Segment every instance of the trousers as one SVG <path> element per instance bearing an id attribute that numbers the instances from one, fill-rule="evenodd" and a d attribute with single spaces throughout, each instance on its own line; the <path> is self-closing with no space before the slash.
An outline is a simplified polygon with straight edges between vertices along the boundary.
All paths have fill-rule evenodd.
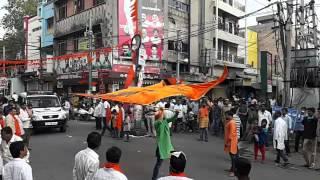
<path id="1" fill-rule="evenodd" d="M 311 166 L 311 165 L 313 162 L 313 156 L 315 155 L 313 155 L 316 143 L 315 139 L 304 139 L 303 148 L 303 154 L 306 164 L 306 165 Z"/>
<path id="2" fill-rule="evenodd" d="M 200 140 L 203 140 L 208 141 L 208 128 L 201 128 L 200 131 L 201 129 L 200 136 Z"/>
<path id="3" fill-rule="evenodd" d="M 265 149 L 265 145 L 254 144 L 254 157 L 256 161 L 257 159 L 258 153 L 260 150 L 262 157 L 263 162 L 265 159 L 265 154 L 266 150 Z"/>
<path id="4" fill-rule="evenodd" d="M 163 159 L 161 159 L 159 151 L 159 147 L 157 147 L 156 152 L 156 156 L 157 160 L 153 170 L 152 180 L 157 180 L 160 168 L 163 162 Z"/>

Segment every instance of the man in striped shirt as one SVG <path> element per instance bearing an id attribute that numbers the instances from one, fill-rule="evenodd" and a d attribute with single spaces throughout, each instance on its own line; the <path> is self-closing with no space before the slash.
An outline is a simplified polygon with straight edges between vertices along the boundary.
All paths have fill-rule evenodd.
<path id="1" fill-rule="evenodd" d="M 88 135 L 87 140 L 88 147 L 85 149 L 77 153 L 75 157 L 75 163 L 73 171 L 73 180 L 92 180 L 95 173 L 98 170 L 99 166 L 99 156 L 95 151 L 101 144 L 101 136 L 98 132 L 93 132 Z"/>

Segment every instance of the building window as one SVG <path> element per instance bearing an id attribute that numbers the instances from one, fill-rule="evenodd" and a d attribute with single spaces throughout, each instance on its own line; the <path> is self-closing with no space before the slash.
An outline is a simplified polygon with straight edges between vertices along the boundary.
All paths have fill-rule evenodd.
<path id="1" fill-rule="evenodd" d="M 106 1 L 104 0 L 93 0 L 93 6 L 96 6 L 104 3 Z"/>
<path id="2" fill-rule="evenodd" d="M 168 50 L 175 50 L 175 42 L 172 40 L 168 40 Z"/>
<path id="3" fill-rule="evenodd" d="M 233 31 L 233 23 L 231 22 L 229 22 L 229 33 L 231 33 L 232 35 Z"/>
<path id="4" fill-rule="evenodd" d="M 58 6 L 58 20 L 59 20 L 63 19 L 67 17 L 67 5 L 66 4 L 62 4 L 59 8 Z"/>
<path id="5" fill-rule="evenodd" d="M 41 29 L 40 25 L 39 27 L 33 28 L 32 31 L 33 32 L 41 30 Z"/>
<path id="6" fill-rule="evenodd" d="M 84 10 L 84 0 L 76 0 L 75 2 L 74 0 L 75 6 L 75 13 L 78 13 Z"/>
<path id="7" fill-rule="evenodd" d="M 51 18 L 49 18 L 45 21 L 47 21 L 47 34 L 53 34 L 54 28 L 54 21 L 52 16 Z"/>
<path id="8" fill-rule="evenodd" d="M 62 41 L 58 43 L 58 54 L 61 55 L 65 55 L 67 52 L 67 42 L 66 41 Z"/>
<path id="9" fill-rule="evenodd" d="M 74 52 L 78 52 L 79 50 L 78 46 L 79 48 L 79 39 L 74 39 L 73 42 L 74 48 Z"/>
<path id="10" fill-rule="evenodd" d="M 95 48 L 97 49 L 103 47 L 103 43 L 102 34 L 100 33 L 101 34 L 96 34 L 95 37 Z"/>

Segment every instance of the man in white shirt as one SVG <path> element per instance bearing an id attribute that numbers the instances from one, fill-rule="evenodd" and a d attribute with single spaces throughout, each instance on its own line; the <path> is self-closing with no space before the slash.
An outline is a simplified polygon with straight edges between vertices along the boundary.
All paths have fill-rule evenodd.
<path id="1" fill-rule="evenodd" d="M 101 122 L 102 106 L 100 104 L 99 100 L 98 99 L 95 105 L 94 111 L 94 115 L 96 123 L 96 130 L 101 130 L 102 126 L 101 128 Z"/>
<path id="2" fill-rule="evenodd" d="M 274 148 L 276 149 L 277 153 L 277 154 L 275 162 L 278 164 L 280 163 L 280 156 L 284 161 L 284 165 L 288 165 L 288 159 L 286 155 L 285 155 L 283 151 L 285 148 L 285 140 L 286 140 L 288 135 L 287 132 L 287 128 L 288 128 L 286 123 L 281 116 L 281 112 L 277 111 L 276 111 L 274 115 L 275 119 L 274 126 L 274 131 L 273 138 Z"/>
<path id="3" fill-rule="evenodd" d="M 266 128 L 268 128 L 270 124 L 271 122 L 272 124 L 272 116 L 270 112 L 266 110 L 265 105 L 261 105 L 260 109 L 258 113 L 258 125 L 261 126 L 261 122 L 264 118 L 265 119 L 267 120 L 267 124 Z"/>
<path id="4" fill-rule="evenodd" d="M 162 100 L 160 100 L 156 105 L 156 106 L 158 109 L 163 108 L 164 109 L 165 108 L 165 104 L 167 104 Z"/>
<path id="5" fill-rule="evenodd" d="M 101 143 L 101 136 L 99 133 L 95 132 L 91 132 L 88 136 L 87 138 L 87 142 L 88 146 L 87 148 L 79 152 L 75 155 L 75 162 L 73 170 L 73 180 L 92 180 L 95 173 L 98 170 L 99 166 L 99 155 L 94 151 L 96 150 L 100 147 Z"/>
<path id="6" fill-rule="evenodd" d="M 26 104 L 22 104 L 20 110 L 19 117 L 22 122 L 23 127 L 25 134 L 24 132 L 23 138 L 25 142 L 27 147 L 29 147 L 29 143 L 31 131 L 30 124 L 31 126 L 31 117 L 30 117 L 26 108 Z"/>
<path id="7" fill-rule="evenodd" d="M 193 180 L 191 179 L 186 177 L 185 173 L 184 172 L 186 164 L 186 157 L 184 153 L 182 152 L 174 152 L 171 154 L 170 161 L 170 165 L 169 172 L 170 170 L 170 175 L 165 177 L 160 178 L 157 180 Z"/>
<path id="8" fill-rule="evenodd" d="M 119 148 L 114 146 L 114 147 L 109 148 L 106 153 L 106 157 L 107 163 L 104 164 L 103 168 L 100 168 L 95 174 L 93 178 L 93 180 L 127 180 L 127 178 L 123 173 L 119 164 L 122 152 L 121 151 Z"/>
<path id="9" fill-rule="evenodd" d="M 1 131 L 1 137 L 2 139 L 0 149 L 1 154 L 3 161 L 4 166 L 6 164 L 14 158 L 12 156 L 9 149 L 10 145 L 14 142 L 21 141 L 22 143 L 23 139 L 21 137 L 14 135 L 12 129 L 9 127 L 4 127 Z M 27 154 L 28 155 L 23 158 L 26 162 L 29 162 L 29 151 Z"/>
<path id="10" fill-rule="evenodd" d="M 109 123 L 111 119 L 111 107 L 108 101 L 104 101 L 103 105 L 104 104 L 105 115 L 103 116 L 106 117 L 102 119 L 103 123 L 103 129 L 101 135 L 102 137 L 104 134 L 106 129 L 108 129 L 108 130 L 111 134 L 111 127 L 109 127 Z"/>
<path id="11" fill-rule="evenodd" d="M 12 160 L 4 166 L 3 177 L 4 180 L 33 180 L 32 172 L 32 168 L 31 167 L 23 158 L 27 156 L 28 152 L 27 148 L 22 141 L 16 141 L 18 142 L 13 142 L 10 146 L 10 153 L 12 154 L 13 160 Z"/>
<path id="12" fill-rule="evenodd" d="M 18 96 L 15 91 L 12 95 L 12 99 L 16 102 L 18 102 Z"/>
<path id="13" fill-rule="evenodd" d="M 176 106 L 175 104 L 174 111 L 178 112 L 177 120 L 174 122 L 174 127 L 173 132 L 177 132 L 178 124 L 179 123 L 183 121 L 183 105 L 181 104 L 181 100 L 178 100 L 178 102 Z"/>
<path id="14" fill-rule="evenodd" d="M 288 110 L 287 108 L 283 108 L 282 111 L 282 119 L 286 122 L 287 126 L 288 129 L 287 130 L 288 135 L 286 140 L 285 138 L 285 151 L 288 156 L 290 153 L 290 148 L 289 141 L 290 143 L 289 136 L 291 134 L 293 134 L 292 123 L 292 119 L 288 114 Z"/>

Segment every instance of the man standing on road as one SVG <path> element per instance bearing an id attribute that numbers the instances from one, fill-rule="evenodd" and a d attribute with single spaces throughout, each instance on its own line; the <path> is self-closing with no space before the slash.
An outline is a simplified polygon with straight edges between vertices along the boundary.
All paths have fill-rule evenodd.
<path id="1" fill-rule="evenodd" d="M 198 119 L 200 131 L 200 137 L 199 141 L 203 141 L 208 142 L 208 134 L 209 118 L 209 108 L 206 104 L 202 104 L 201 108 L 199 110 L 199 114 Z"/>
<path id="2" fill-rule="evenodd" d="M 230 111 L 229 110 L 226 114 L 225 136 L 224 139 L 225 142 L 224 149 L 226 153 L 229 153 L 231 160 L 231 167 L 229 170 L 230 174 L 229 175 L 230 177 L 234 177 L 235 175 L 235 161 L 238 155 L 238 143 L 237 126 L 235 121 L 233 118 L 234 113 Z"/>
<path id="3" fill-rule="evenodd" d="M 308 108 L 308 116 L 306 116 L 303 120 L 302 124 L 304 125 L 304 129 L 303 136 L 304 140 L 303 147 L 303 155 L 306 163 L 304 166 L 309 168 L 313 168 L 312 166 L 313 160 L 314 158 L 312 157 L 313 155 L 316 144 L 317 128 L 318 121 L 314 115 L 315 111 L 315 109 L 313 108 Z"/>
<path id="4" fill-rule="evenodd" d="M 31 122 L 31 118 L 28 113 L 26 108 L 26 104 L 22 104 L 20 110 L 19 117 L 21 120 L 23 125 L 23 129 L 25 133 L 24 132 L 23 138 L 25 143 L 28 148 L 29 148 L 29 141 L 31 133 L 31 127 L 30 129 Z"/>
<path id="5" fill-rule="evenodd" d="M 118 147 L 110 147 L 112 148 L 108 149 L 106 153 L 106 157 L 107 163 L 104 164 L 103 168 L 100 168 L 95 174 L 93 178 L 93 180 L 127 180 L 127 178 L 123 173 L 119 164 L 122 152 L 121 151 Z"/>
<path id="6" fill-rule="evenodd" d="M 304 126 L 303 123 L 302 123 L 305 117 L 306 112 L 306 108 L 302 106 L 300 114 L 296 117 L 296 120 L 294 128 L 295 136 L 295 152 L 299 152 L 300 141 L 303 137 Z"/>
<path id="7" fill-rule="evenodd" d="M 79 152 L 75 155 L 75 162 L 73 170 L 73 180 L 92 180 L 93 177 L 96 171 L 98 170 L 99 166 L 99 155 L 94 151 L 96 150 L 100 147 L 101 143 L 101 136 L 99 133 L 95 132 L 91 132 L 88 136 L 87 138 L 87 142 L 88 146 L 87 148 Z"/>
<path id="8" fill-rule="evenodd" d="M 3 177 L 4 180 L 33 180 L 32 172 L 32 168 L 31 167 L 23 158 L 24 158 L 28 155 L 28 151 L 26 146 L 25 145 L 22 141 L 16 141 L 18 142 L 13 142 L 10 146 L 10 152 L 13 158 L 11 161 L 4 166 Z"/>
<path id="9" fill-rule="evenodd" d="M 111 130 L 109 124 L 111 116 L 110 105 L 108 101 L 104 101 L 103 104 L 103 109 L 105 110 L 100 113 L 104 113 L 102 117 L 103 127 L 102 129 L 101 136 L 103 136 L 107 128 L 108 130 L 111 134 Z"/>
<path id="10" fill-rule="evenodd" d="M 99 102 L 99 100 L 97 100 L 95 104 L 94 113 L 94 115 L 96 123 L 96 130 L 101 130 L 102 126 L 101 128 L 101 119 L 102 109 L 101 109 L 102 107 Z"/>
<path id="11" fill-rule="evenodd" d="M 20 137 L 22 137 L 24 135 L 24 131 L 22 122 L 18 115 L 17 114 L 17 110 L 18 109 L 14 108 L 10 110 L 9 109 L 9 114 L 6 116 L 5 121 L 5 126 L 9 126 L 12 130 L 14 134 Z"/>
<path id="12" fill-rule="evenodd" d="M 152 180 L 156 180 L 158 177 L 159 170 L 163 161 L 164 160 L 170 158 L 170 152 L 174 150 L 173 146 L 171 142 L 169 126 L 168 123 L 173 122 L 177 117 L 178 113 L 177 111 L 173 117 L 168 119 L 164 117 L 164 112 L 162 108 L 160 108 L 160 109 L 155 115 L 156 123 L 155 121 L 156 136 L 157 144 L 156 153 L 157 161 L 153 170 L 153 173 Z"/>
<path id="13" fill-rule="evenodd" d="M 289 138 L 290 134 L 294 133 L 293 132 L 292 127 L 292 120 L 290 116 L 288 114 L 288 110 L 287 108 L 283 108 L 282 111 L 282 115 L 283 121 L 284 119 L 286 123 L 288 128 L 287 131 L 288 131 L 287 134 L 287 139 L 285 141 L 285 150 L 287 155 L 291 154 L 290 153 L 290 145 L 289 141 L 290 142 Z"/>
<path id="14" fill-rule="evenodd" d="M 274 126 L 274 133 L 273 138 L 274 148 L 275 148 L 277 152 L 277 156 L 275 161 L 278 165 L 280 163 L 280 159 L 281 157 L 284 161 L 284 166 L 288 165 L 288 159 L 286 155 L 285 155 L 283 151 L 285 148 L 285 141 L 287 138 L 288 134 L 288 128 L 286 123 L 281 116 L 281 112 L 280 111 L 276 111 L 274 115 L 275 119 Z"/>
<path id="15" fill-rule="evenodd" d="M 191 179 L 186 177 L 186 175 L 184 172 L 186 165 L 186 158 L 185 154 L 181 151 L 179 152 L 172 152 L 171 154 L 170 163 L 170 167 L 169 169 L 170 175 L 165 177 L 160 178 L 157 180 L 193 180 Z"/>
<path id="16" fill-rule="evenodd" d="M 266 110 L 266 106 L 263 104 L 262 106 L 261 104 L 260 110 L 258 112 L 258 126 L 261 126 L 261 123 L 263 119 L 266 119 L 267 120 L 267 124 L 266 129 L 269 129 L 270 125 L 272 122 L 272 116 L 270 112 Z M 269 133 L 267 136 L 266 143 L 266 147 L 269 147 Z"/>

